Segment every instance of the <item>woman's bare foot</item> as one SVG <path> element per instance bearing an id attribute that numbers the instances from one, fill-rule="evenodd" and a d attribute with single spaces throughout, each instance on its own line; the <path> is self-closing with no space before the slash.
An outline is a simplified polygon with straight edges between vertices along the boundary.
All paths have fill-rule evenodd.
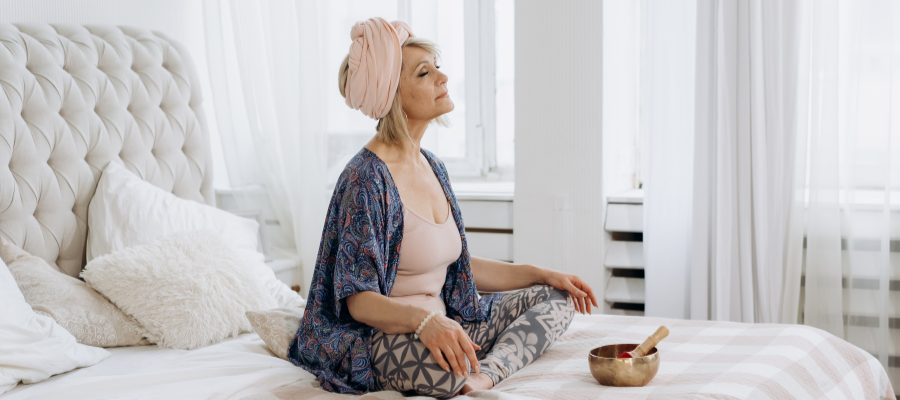
<path id="1" fill-rule="evenodd" d="M 463 388 L 461 389 L 460 394 L 464 395 L 472 391 L 479 390 L 488 390 L 492 388 L 494 384 L 491 378 L 487 375 L 483 373 L 474 373 L 469 375 Z"/>

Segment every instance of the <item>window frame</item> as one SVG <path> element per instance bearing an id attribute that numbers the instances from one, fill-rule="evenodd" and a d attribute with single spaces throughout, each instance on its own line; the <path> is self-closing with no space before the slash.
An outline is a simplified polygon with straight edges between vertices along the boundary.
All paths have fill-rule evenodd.
<path id="1" fill-rule="evenodd" d="M 466 117 L 466 153 L 464 157 L 448 157 L 442 159 L 455 181 L 513 181 L 514 168 L 497 166 L 496 114 L 496 78 L 495 51 L 496 45 L 495 24 L 495 0 L 463 0 L 464 26 L 465 67 L 466 81 L 465 85 Z M 411 15 L 411 0 L 398 0 L 398 19 L 409 21 Z"/>

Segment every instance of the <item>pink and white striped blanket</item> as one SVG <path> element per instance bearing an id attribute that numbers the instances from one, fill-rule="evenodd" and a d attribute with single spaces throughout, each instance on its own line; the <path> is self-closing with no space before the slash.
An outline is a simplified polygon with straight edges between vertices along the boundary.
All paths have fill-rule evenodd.
<path id="1" fill-rule="evenodd" d="M 824 331 L 799 325 L 755 324 L 677 320 L 657 318 L 600 315 L 590 316 L 577 315 L 566 333 L 540 358 L 488 391 L 473 392 L 468 396 L 483 399 L 693 399 L 700 398 L 733 399 L 870 399 L 895 400 L 894 392 L 884 368 L 874 357 L 859 348 Z M 590 374 L 587 357 L 589 349 L 608 344 L 621 343 L 639 343 L 661 325 L 666 325 L 672 333 L 659 346 L 661 362 L 658 374 L 648 386 L 639 388 L 617 388 L 600 386 Z M 250 396 L 244 400 L 360 398 L 324 392 L 315 381 L 304 381 Z M 398 392 L 379 392 L 366 395 L 363 399 L 402 399 Z"/>

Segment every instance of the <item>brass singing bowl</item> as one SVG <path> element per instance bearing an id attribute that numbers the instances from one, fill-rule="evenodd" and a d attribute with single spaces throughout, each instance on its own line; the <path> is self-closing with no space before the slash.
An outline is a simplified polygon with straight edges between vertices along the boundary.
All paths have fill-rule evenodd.
<path id="1" fill-rule="evenodd" d="M 595 348 L 589 352 L 589 362 L 591 374 L 601 385 L 619 387 L 638 387 L 647 385 L 657 374 L 660 361 L 659 353 L 655 347 L 645 356 L 637 358 L 617 358 L 621 353 L 634 350 L 639 344 L 615 344 Z"/>

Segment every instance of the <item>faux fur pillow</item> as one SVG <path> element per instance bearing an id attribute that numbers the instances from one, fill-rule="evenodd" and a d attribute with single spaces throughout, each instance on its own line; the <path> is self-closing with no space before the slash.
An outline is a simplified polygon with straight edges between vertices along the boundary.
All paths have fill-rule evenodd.
<path id="1" fill-rule="evenodd" d="M 137 321 L 145 328 L 148 339 L 161 347 L 180 349 L 191 349 L 206 346 L 251 330 L 244 313 L 249 310 L 277 308 L 276 302 L 250 268 L 245 267 L 233 250 L 223 242 L 218 233 L 210 231 L 188 231 L 174 234 L 151 244 L 131 247 L 95 259 L 88 263 L 81 275 L 86 281 Z"/>
<path id="2" fill-rule="evenodd" d="M 98 347 L 112 347 L 150 344 L 143 338 L 142 329 L 131 317 L 126 315 L 113 304 L 82 281 L 61 272 L 39 257 L 31 255 L 3 237 L 0 237 L 0 257 L 7 265 L 25 299 L 35 312 L 52 318 L 76 338 L 78 343 Z"/>
<path id="3" fill-rule="evenodd" d="M 276 356 L 287 361 L 287 353 L 291 342 L 294 338 L 304 314 L 305 308 L 279 308 L 265 311 L 247 311 L 246 315 L 253 329 L 261 338 L 272 353 Z"/>

